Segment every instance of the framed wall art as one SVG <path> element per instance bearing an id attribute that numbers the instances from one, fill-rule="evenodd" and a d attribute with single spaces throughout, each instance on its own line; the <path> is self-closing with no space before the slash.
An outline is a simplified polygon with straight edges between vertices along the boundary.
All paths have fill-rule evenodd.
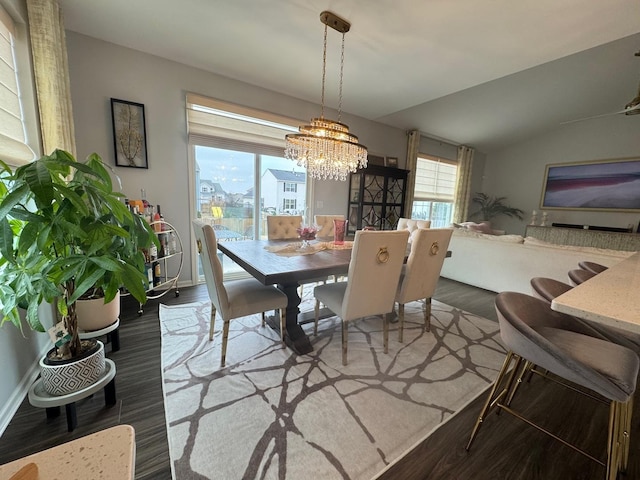
<path id="1" fill-rule="evenodd" d="M 115 157 L 115 166 L 139 168 L 148 168 L 146 137 L 145 114 L 143 104 L 111 98 L 111 104 Z"/>
<path id="2" fill-rule="evenodd" d="M 564 209 L 614 211 L 640 211 L 640 158 L 617 159 L 547 165 L 545 175 L 541 200 L 541 209 Z"/>

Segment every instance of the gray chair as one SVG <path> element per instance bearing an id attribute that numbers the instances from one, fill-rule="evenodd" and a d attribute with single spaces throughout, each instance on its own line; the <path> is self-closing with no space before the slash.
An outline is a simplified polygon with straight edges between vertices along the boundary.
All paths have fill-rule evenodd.
<path id="1" fill-rule="evenodd" d="M 605 266 L 594 262 L 588 261 L 580 261 L 578 265 L 581 269 L 589 271 L 596 274 L 602 273 L 604 271 L 608 269 L 609 268 Z"/>
<path id="2" fill-rule="evenodd" d="M 258 313 L 262 313 L 262 327 L 265 323 L 264 311 L 279 310 L 280 322 L 280 336 L 282 342 L 285 328 L 285 311 L 288 301 L 287 296 L 282 292 L 273 286 L 267 286 L 252 278 L 224 282 L 222 265 L 217 254 L 217 241 L 213 227 L 196 218 L 192 222 L 204 273 L 209 296 L 212 304 L 209 337 L 209 341 L 213 340 L 216 311 L 222 318 L 223 322 L 221 367 L 225 367 L 227 345 L 230 320 Z"/>
<path id="3" fill-rule="evenodd" d="M 496 409 L 510 413 L 530 425 L 570 446 L 595 461 L 595 457 L 535 424 L 512 408 L 511 404 L 518 384 L 518 374 L 533 364 L 549 372 L 560 381 L 564 380 L 596 393 L 610 405 L 610 419 L 608 432 L 606 465 L 598 461 L 606 467 L 606 480 L 615 480 L 618 473 L 627 469 L 633 397 L 635 391 L 640 362 L 636 353 L 620 345 L 562 328 L 575 322 L 574 318 L 551 310 L 546 302 L 535 297 L 515 292 L 501 292 L 496 296 L 495 304 L 499 322 L 501 338 L 508 351 L 502 368 L 479 415 L 466 448 L 469 450 L 481 426 L 486 423 L 487 414 Z M 545 375 L 534 367 L 533 372 Z"/>
<path id="4" fill-rule="evenodd" d="M 638 334 L 587 320 L 574 317 L 579 324 L 584 326 L 585 330 L 579 332 L 592 336 L 613 342 L 631 349 L 637 353 L 640 353 L 640 335 Z M 532 292 L 535 297 L 540 298 L 550 304 L 554 298 L 574 288 L 570 285 L 551 278 L 535 277 L 531 279 Z"/>
<path id="5" fill-rule="evenodd" d="M 404 306 L 408 302 L 425 299 L 424 320 L 423 330 L 430 331 L 431 298 L 436 288 L 453 230 L 449 229 L 441 229 L 421 228 L 412 233 L 411 249 L 405 266 L 403 267 L 395 299 L 398 304 L 399 328 L 399 342 L 403 342 L 404 318 Z"/>
<path id="6" fill-rule="evenodd" d="M 576 286 L 592 278 L 597 274 L 587 270 L 581 269 L 573 269 L 568 272 L 569 279 L 572 286 Z"/>
<path id="7" fill-rule="evenodd" d="M 356 231 L 352 253 L 349 265 L 347 281 L 316 286 L 313 293 L 316 298 L 314 333 L 317 334 L 320 302 L 341 318 L 342 326 L 342 363 L 347 366 L 348 323 L 365 317 L 383 315 L 383 337 L 384 353 L 388 352 L 388 314 L 393 310 L 395 296 L 406 251 L 409 231 Z"/>

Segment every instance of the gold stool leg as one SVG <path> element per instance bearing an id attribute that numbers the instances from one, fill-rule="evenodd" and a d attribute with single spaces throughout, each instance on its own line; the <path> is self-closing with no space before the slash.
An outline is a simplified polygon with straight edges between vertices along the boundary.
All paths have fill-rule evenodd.
<path id="1" fill-rule="evenodd" d="M 622 453 L 621 471 L 625 473 L 627 472 L 629 456 L 630 444 L 631 422 L 632 418 L 633 406 L 633 396 L 631 396 L 628 401 L 624 404 L 625 408 L 625 420 L 623 424 L 623 428 L 621 433 L 623 442 Z"/>
<path id="2" fill-rule="evenodd" d="M 610 409 L 608 435 L 607 455 L 606 474 L 606 480 L 616 480 L 619 469 L 620 461 L 620 422 L 621 416 L 620 412 L 622 405 L 620 402 L 612 401 L 610 405 Z"/>
<path id="3" fill-rule="evenodd" d="M 284 332 L 286 325 L 285 309 L 279 309 L 278 312 L 279 312 L 280 320 L 280 338 L 281 342 L 284 342 Z"/>
<path id="4" fill-rule="evenodd" d="M 212 341 L 214 336 L 214 329 L 215 321 L 216 309 L 212 302 L 211 307 L 210 327 L 209 332 L 209 340 Z"/>
<path id="5" fill-rule="evenodd" d="M 230 321 L 228 320 L 224 320 L 223 327 L 222 349 L 221 358 L 221 362 L 220 366 L 223 367 L 225 366 L 227 345 L 229 331 Z"/>

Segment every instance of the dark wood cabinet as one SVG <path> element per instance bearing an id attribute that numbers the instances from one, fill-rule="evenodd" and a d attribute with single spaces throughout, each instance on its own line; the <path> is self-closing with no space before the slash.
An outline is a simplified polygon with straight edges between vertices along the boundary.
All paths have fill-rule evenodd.
<path id="1" fill-rule="evenodd" d="M 404 216 L 404 207 L 408 170 L 375 165 L 371 165 L 350 175 L 349 195 L 347 216 L 348 222 L 348 233 L 352 234 L 366 226 L 371 226 L 379 230 L 388 230 L 395 229 L 399 218 Z"/>

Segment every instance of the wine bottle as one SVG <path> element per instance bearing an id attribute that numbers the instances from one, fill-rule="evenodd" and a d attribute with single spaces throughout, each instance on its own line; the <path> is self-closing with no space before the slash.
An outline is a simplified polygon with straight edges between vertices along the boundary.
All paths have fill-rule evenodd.
<path id="1" fill-rule="evenodd" d="M 156 222 L 153 227 L 155 232 L 159 232 L 162 231 L 162 227 L 161 220 L 162 220 L 161 213 L 160 205 L 158 204 L 156 208 L 156 211 L 153 218 L 154 222 Z"/>
<path id="2" fill-rule="evenodd" d="M 149 261 L 153 261 L 157 260 L 158 256 L 158 250 L 155 244 L 153 242 L 149 248 Z"/>
<path id="3" fill-rule="evenodd" d="M 154 265 L 153 282 L 154 286 L 160 285 L 161 281 L 161 271 L 160 262 L 156 262 Z"/>

